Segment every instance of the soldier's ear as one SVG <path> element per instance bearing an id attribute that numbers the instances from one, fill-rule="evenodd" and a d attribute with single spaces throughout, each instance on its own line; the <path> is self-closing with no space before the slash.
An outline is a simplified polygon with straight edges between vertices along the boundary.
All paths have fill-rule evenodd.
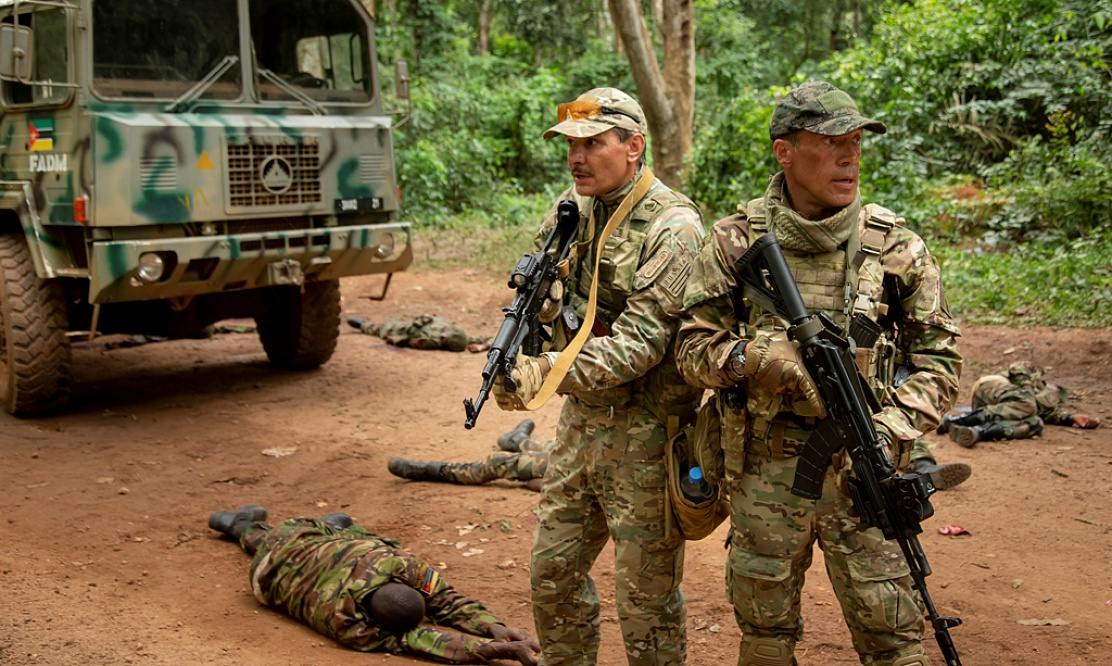
<path id="1" fill-rule="evenodd" d="M 637 133 L 632 136 L 628 142 L 629 148 L 629 154 L 626 161 L 630 163 L 635 163 L 639 161 L 646 148 L 646 140 L 643 134 Z"/>
<path id="2" fill-rule="evenodd" d="M 794 148 L 790 141 L 783 139 L 777 139 L 773 141 L 773 153 L 781 167 L 788 167 L 793 163 L 794 153 Z"/>

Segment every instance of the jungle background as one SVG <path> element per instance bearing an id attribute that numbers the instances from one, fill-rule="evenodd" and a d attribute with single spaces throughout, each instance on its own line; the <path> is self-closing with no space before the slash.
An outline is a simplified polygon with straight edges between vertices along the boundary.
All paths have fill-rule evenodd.
<path id="1" fill-rule="evenodd" d="M 862 167 L 862 196 L 895 209 L 929 244 L 942 263 L 951 309 L 966 322 L 1096 327 L 1112 324 L 1112 136 L 1112 9 L 1106 0 L 565 0 L 543 3 L 529 0 L 389 0 L 377 2 L 378 52 L 385 90 L 391 91 L 395 59 L 404 58 L 410 64 L 412 115 L 396 136 L 396 157 L 405 213 L 429 245 L 423 261 L 435 269 L 471 265 L 502 271 L 509 269 L 547 208 L 568 183 L 562 142 L 541 140 L 542 131 L 555 122 L 555 106 L 592 87 L 616 86 L 638 97 L 648 113 L 654 171 L 700 204 L 707 225 L 761 192 L 776 169 L 766 132 L 778 97 L 805 80 L 825 79 L 853 94 L 863 112 L 888 124 L 887 135 L 866 137 Z"/>

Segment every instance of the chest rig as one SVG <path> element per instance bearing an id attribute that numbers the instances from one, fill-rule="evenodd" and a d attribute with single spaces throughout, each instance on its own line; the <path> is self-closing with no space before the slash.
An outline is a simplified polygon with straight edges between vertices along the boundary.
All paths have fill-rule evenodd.
<path id="1" fill-rule="evenodd" d="M 900 222 L 893 212 L 875 204 L 863 206 L 858 224 L 845 244 L 834 251 L 815 253 L 781 248 L 809 313 L 825 313 L 853 337 L 867 343 L 856 345 L 855 361 L 872 390 L 883 401 L 891 385 L 896 353 L 893 330 L 885 330 L 880 323 L 889 308 L 885 300 L 884 272 L 880 259 L 887 233 Z M 747 394 L 747 411 L 752 417 L 750 442 L 755 451 L 779 458 L 799 454 L 815 424 L 809 405 L 801 398 L 795 402 L 750 384 Z M 739 335 L 744 339 L 753 339 L 758 331 L 787 330 L 787 323 L 773 312 L 766 311 L 757 304 L 747 302 L 748 317 L 739 317 Z M 750 201 L 746 207 L 750 243 L 770 231 L 765 200 L 761 198 Z"/>
<path id="2" fill-rule="evenodd" d="M 627 218 L 613 232 L 601 249 L 596 316 L 600 321 L 597 331 L 602 334 L 608 334 L 611 325 L 625 309 L 628 298 L 638 287 L 636 280 L 637 271 L 641 262 L 651 223 L 661 211 L 678 205 L 694 209 L 687 201 L 671 190 L 656 184 L 633 208 Z M 593 277 L 597 239 L 609 214 L 600 200 L 579 200 L 582 219 L 576 252 L 582 252 L 577 257 L 567 285 L 569 293 L 568 301 L 580 319 L 584 317 Z M 587 222 L 591 209 L 587 204 L 594 204 L 595 222 L 593 228 Z"/>

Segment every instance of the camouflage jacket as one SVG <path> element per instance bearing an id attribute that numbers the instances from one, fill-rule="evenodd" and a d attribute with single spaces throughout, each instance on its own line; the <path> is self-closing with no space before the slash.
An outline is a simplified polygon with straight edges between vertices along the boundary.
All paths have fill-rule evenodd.
<path id="1" fill-rule="evenodd" d="M 704 235 L 700 215 L 690 200 L 656 180 L 603 247 L 599 275 L 598 319 L 591 335 L 579 353 L 561 387 L 561 392 L 570 392 L 593 404 L 620 404 L 632 394 L 646 395 L 667 413 L 693 411 L 703 393 L 686 384 L 677 372 L 672 342 L 678 328 L 684 284 Z M 575 257 L 565 284 L 566 300 L 581 322 L 585 314 L 602 228 L 641 174 L 641 169 L 629 183 L 604 197 L 587 198 L 578 196 L 571 187 L 557 200 L 573 199 L 579 204 L 581 219 L 578 241 L 584 251 Z M 555 223 L 556 205 L 549 212 L 535 240 L 539 248 Z M 593 239 L 587 221 L 593 210 L 596 219 Z M 557 350 L 568 342 L 557 337 Z"/>
<path id="2" fill-rule="evenodd" d="M 1019 420 L 1031 416 L 1037 416 L 1046 423 L 1052 425 L 1072 425 L 1073 421 L 1070 412 L 1065 408 L 1068 395 L 1067 390 L 1037 378 L 1033 382 L 1030 378 L 1011 376 L 1006 372 L 982 376 L 976 381 L 972 390 L 972 402 L 974 408 L 981 408 L 993 419 Z"/>
<path id="3" fill-rule="evenodd" d="M 403 549 L 398 541 L 376 535 L 357 526 L 340 530 L 313 519 L 295 518 L 271 528 L 261 542 L 251 563 L 250 576 L 253 593 L 260 602 L 283 612 L 348 647 L 360 651 L 386 651 L 398 654 L 411 654 L 450 663 L 485 662 L 476 651 L 490 640 L 488 626 L 502 623 L 479 602 L 462 595 L 444 581 L 438 571 Z M 389 582 L 402 582 L 420 591 L 425 598 L 428 621 L 458 629 L 459 633 L 424 624 L 400 636 L 378 628 L 362 603 L 375 590 Z"/>
<path id="4" fill-rule="evenodd" d="M 877 417 L 897 440 L 904 454 L 914 439 L 935 428 L 956 398 L 962 359 L 955 344 L 960 333 L 950 318 L 941 283 L 939 267 L 920 237 L 898 223 L 885 234 L 878 261 L 884 275 L 877 285 L 882 285 L 886 313 L 878 323 L 891 335 L 901 365 L 908 374 L 905 381 L 887 391 L 885 407 Z M 694 265 L 685 295 L 685 316 L 677 339 L 677 353 L 683 378 L 699 387 L 721 389 L 735 385 L 726 369 L 729 353 L 744 334 L 748 322 L 738 322 L 735 312 L 746 312 L 746 304 L 733 302 L 737 280 L 731 268 L 749 247 L 750 228 L 744 210 L 718 221 L 713 227 Z"/>

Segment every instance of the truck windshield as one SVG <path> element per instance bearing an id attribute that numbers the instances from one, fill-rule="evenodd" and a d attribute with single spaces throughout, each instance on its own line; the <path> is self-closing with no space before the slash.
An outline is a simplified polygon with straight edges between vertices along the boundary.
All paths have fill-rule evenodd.
<path id="1" fill-rule="evenodd" d="M 370 54 L 368 25 L 349 0 L 250 0 L 249 5 L 252 44 L 257 67 L 266 70 L 299 89 L 310 98 L 324 102 L 347 102 L 362 103 L 371 100 Z M 294 96 L 265 77 L 257 77 L 260 98 L 264 100 L 293 100 Z"/>
<path id="2" fill-rule="evenodd" d="M 238 24 L 236 3 L 225 0 L 112 0 L 93 2 L 93 29 L 94 88 L 102 96 L 120 98 L 174 99 L 190 89 L 211 72 L 227 57 L 239 55 Z M 235 99 L 241 96 L 241 67 L 230 68 L 199 96 L 205 99 Z"/>

